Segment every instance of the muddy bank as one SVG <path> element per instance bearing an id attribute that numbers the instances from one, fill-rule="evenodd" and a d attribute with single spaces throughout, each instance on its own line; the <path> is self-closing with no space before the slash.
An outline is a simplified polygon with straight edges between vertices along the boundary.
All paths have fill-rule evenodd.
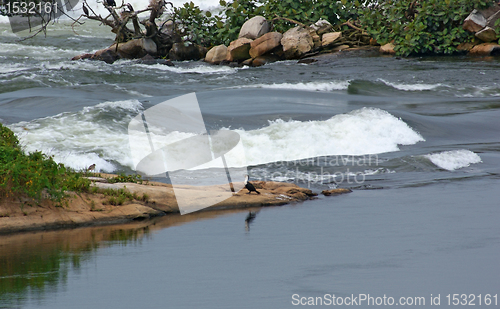
<path id="1" fill-rule="evenodd" d="M 171 184 L 151 182 L 141 184 L 133 183 L 109 183 L 96 181 L 93 185 L 100 190 L 95 193 L 71 194 L 66 203 L 58 206 L 54 202 L 46 201 L 38 204 L 16 198 L 4 199 L 0 201 L 0 234 L 11 233 L 26 231 L 60 229 L 84 226 L 114 224 L 146 219 L 169 214 L 178 214 L 179 210 Z M 236 193 L 232 197 L 203 210 L 208 211 L 234 209 L 241 209 L 253 207 L 277 206 L 306 200 L 316 195 L 311 190 L 300 187 L 294 184 L 273 182 L 255 181 L 254 185 L 261 194 L 247 194 L 248 190 L 244 189 Z M 125 189 L 129 196 L 124 202 L 116 203 L 117 199 L 103 191 L 107 189 Z M 195 201 L 200 198 L 205 190 L 213 190 L 218 188 L 214 187 L 186 187 Z M 135 198 L 130 197 L 131 193 Z"/>

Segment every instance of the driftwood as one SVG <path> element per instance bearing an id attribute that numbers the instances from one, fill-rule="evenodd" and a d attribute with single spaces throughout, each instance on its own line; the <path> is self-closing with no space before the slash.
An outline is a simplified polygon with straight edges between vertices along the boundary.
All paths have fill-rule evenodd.
<path id="1" fill-rule="evenodd" d="M 84 18 L 98 21 L 103 24 L 112 28 L 111 31 L 116 34 L 115 43 L 123 43 L 133 39 L 144 38 L 151 38 L 155 43 L 160 44 L 163 40 L 159 37 L 161 34 L 155 22 L 157 18 L 161 17 L 165 10 L 167 5 L 173 6 L 172 2 L 167 2 L 163 0 L 151 0 L 148 7 L 140 10 L 136 10 L 128 3 L 123 3 L 123 0 L 120 6 L 114 6 L 114 1 L 102 1 L 103 6 L 109 11 L 109 15 L 105 17 L 99 15 L 88 5 L 87 0 L 83 0 L 83 9 L 84 13 L 74 22 L 72 26 L 80 22 L 80 19 Z M 140 21 L 138 15 L 145 12 L 150 12 L 149 18 Z M 128 26 L 130 20 L 132 23 L 132 30 Z M 142 24 L 145 30 L 141 29 Z"/>

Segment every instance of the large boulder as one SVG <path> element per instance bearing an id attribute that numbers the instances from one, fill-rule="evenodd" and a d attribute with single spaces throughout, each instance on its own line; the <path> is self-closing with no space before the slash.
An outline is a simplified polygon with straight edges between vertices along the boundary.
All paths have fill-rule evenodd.
<path id="1" fill-rule="evenodd" d="M 276 48 L 281 45 L 281 40 L 283 36 L 280 32 L 270 32 L 265 34 L 251 43 L 251 47 L 249 51 L 250 57 L 255 58 L 270 52 Z"/>
<path id="2" fill-rule="evenodd" d="M 199 60 L 203 58 L 203 48 L 195 44 L 174 43 L 171 48 L 169 52 L 169 59 L 173 61 Z"/>
<path id="3" fill-rule="evenodd" d="M 296 27 L 289 30 L 283 34 L 283 38 L 281 39 L 281 43 L 283 47 L 284 54 L 287 59 L 296 59 L 309 52 L 313 48 L 314 44 L 313 39 L 310 34 L 309 31 L 301 27 Z"/>
<path id="4" fill-rule="evenodd" d="M 129 59 L 134 59 L 141 58 L 148 54 L 153 56 L 157 54 L 157 47 L 156 43 L 152 40 L 148 38 L 143 38 L 139 39 L 135 39 L 128 41 L 124 43 L 119 43 L 117 48 L 115 43 L 108 49 L 115 50 L 118 55 L 122 58 Z"/>
<path id="5" fill-rule="evenodd" d="M 485 27 L 487 23 L 487 19 L 484 17 L 482 13 L 475 9 L 471 13 L 465 20 L 462 27 L 467 31 L 475 33 L 481 30 Z"/>
<path id="6" fill-rule="evenodd" d="M 210 49 L 207 53 L 204 61 L 212 64 L 219 64 L 226 59 L 227 55 L 227 52 L 228 48 L 224 45 L 219 45 Z"/>
<path id="7" fill-rule="evenodd" d="M 258 38 L 266 33 L 270 31 L 270 25 L 268 21 L 264 17 L 260 16 L 255 16 L 244 23 L 240 30 L 239 38 L 245 37 L 254 40 Z"/>
<path id="8" fill-rule="evenodd" d="M 227 49 L 227 55 L 225 60 L 229 61 L 230 62 L 238 61 L 242 61 L 247 59 L 250 58 L 249 49 L 250 51 L 252 40 L 247 38 L 240 38 L 236 40 L 231 42 Z"/>
<path id="9" fill-rule="evenodd" d="M 489 42 L 496 41 L 497 39 L 497 35 L 496 31 L 492 28 L 487 26 L 483 29 L 477 32 L 476 32 L 475 36 L 479 39 L 485 42 Z"/>
<path id="10" fill-rule="evenodd" d="M 469 54 L 473 56 L 485 56 L 496 55 L 500 55 L 500 45 L 499 45 L 495 43 L 485 43 L 474 46 L 469 52 Z"/>
<path id="11" fill-rule="evenodd" d="M 342 38 L 342 32 L 333 32 L 331 33 L 325 33 L 322 38 L 322 45 L 323 47 L 328 46 L 338 41 Z"/>

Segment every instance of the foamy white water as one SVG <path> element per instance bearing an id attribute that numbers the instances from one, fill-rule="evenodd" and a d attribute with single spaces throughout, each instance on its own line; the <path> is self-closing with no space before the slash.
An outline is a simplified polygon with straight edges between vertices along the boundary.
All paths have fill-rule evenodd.
<path id="1" fill-rule="evenodd" d="M 350 81 L 333 81 L 329 82 L 318 82 L 296 83 L 261 84 L 242 86 L 240 88 L 258 88 L 281 89 L 301 90 L 306 91 L 323 91 L 327 92 L 337 90 L 345 90 L 348 88 Z"/>
<path id="2" fill-rule="evenodd" d="M 144 69 L 151 70 L 165 71 L 177 73 L 181 74 L 186 73 L 211 74 L 231 74 L 235 73 L 240 69 L 236 68 L 232 68 L 227 66 L 217 66 L 206 64 L 200 64 L 193 67 L 187 67 L 169 66 L 161 64 L 148 65 L 142 64 L 137 64 L 138 67 L 143 67 Z"/>
<path id="3" fill-rule="evenodd" d="M 64 113 L 54 116 L 35 120 L 31 122 L 22 122 L 9 126 L 19 138 L 24 150 L 28 152 L 41 151 L 48 155 L 53 156 L 55 161 L 78 170 L 86 168 L 95 163 L 99 171 L 112 172 L 117 169 L 116 162 L 124 166 L 132 166 L 126 128 L 133 115 L 138 114 L 142 107 L 141 103 L 136 100 L 126 100 L 128 101 L 105 102 L 92 107 L 88 107 L 77 113 Z"/>
<path id="4" fill-rule="evenodd" d="M 460 150 L 447 151 L 439 153 L 425 155 L 432 163 L 441 168 L 451 171 L 470 166 L 472 164 L 476 164 L 482 162 L 480 156 L 473 152 L 469 150 L 462 149 Z"/>
<path id="5" fill-rule="evenodd" d="M 380 81 L 389 86 L 399 90 L 406 91 L 428 91 L 433 90 L 443 85 L 440 84 L 420 84 L 416 83 L 414 84 L 398 83 L 394 83 L 386 81 L 382 79 L 377 79 Z"/>
<path id="6" fill-rule="evenodd" d="M 395 117 L 386 111 L 374 108 L 363 108 L 346 114 L 339 114 L 325 121 L 285 121 L 279 119 L 260 129 L 247 131 L 243 129 L 233 130 L 239 134 L 244 148 L 245 157 L 227 158 L 234 167 L 263 164 L 281 161 L 289 161 L 328 155 L 354 155 L 375 154 L 400 150 L 398 145 L 412 145 L 425 139 L 402 120 Z M 130 150 L 127 130 L 128 122 L 142 110 L 142 104 L 136 100 L 114 102 L 105 102 L 92 107 L 88 107 L 77 113 L 65 113 L 27 123 L 23 122 L 10 126 L 20 139 L 22 145 L 27 152 L 38 150 L 54 156 L 55 160 L 75 169 L 82 169 L 94 163 L 99 171 L 112 172 L 117 169 L 116 163 L 135 169 Z M 150 128 L 154 144 L 160 147 L 193 136 L 192 133 L 175 132 L 163 133 L 161 128 Z M 149 142 L 144 140 L 144 148 L 149 149 Z"/>
<path id="7" fill-rule="evenodd" d="M 80 50 L 66 49 L 49 46 L 26 45 L 14 43 L 0 43 L 0 55 L 21 57 L 28 57 L 32 59 L 41 60 L 59 58 L 66 59 L 70 59 L 75 55 L 83 53 L 88 51 Z"/>

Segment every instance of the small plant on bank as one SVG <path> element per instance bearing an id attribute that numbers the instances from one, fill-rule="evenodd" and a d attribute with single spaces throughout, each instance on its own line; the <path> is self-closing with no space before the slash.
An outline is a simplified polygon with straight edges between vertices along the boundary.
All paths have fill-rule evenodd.
<path id="1" fill-rule="evenodd" d="M 112 178 L 107 179 L 108 183 L 137 183 L 142 184 L 143 182 L 141 175 L 136 174 L 134 175 L 127 175 L 121 174 L 117 176 Z"/>

